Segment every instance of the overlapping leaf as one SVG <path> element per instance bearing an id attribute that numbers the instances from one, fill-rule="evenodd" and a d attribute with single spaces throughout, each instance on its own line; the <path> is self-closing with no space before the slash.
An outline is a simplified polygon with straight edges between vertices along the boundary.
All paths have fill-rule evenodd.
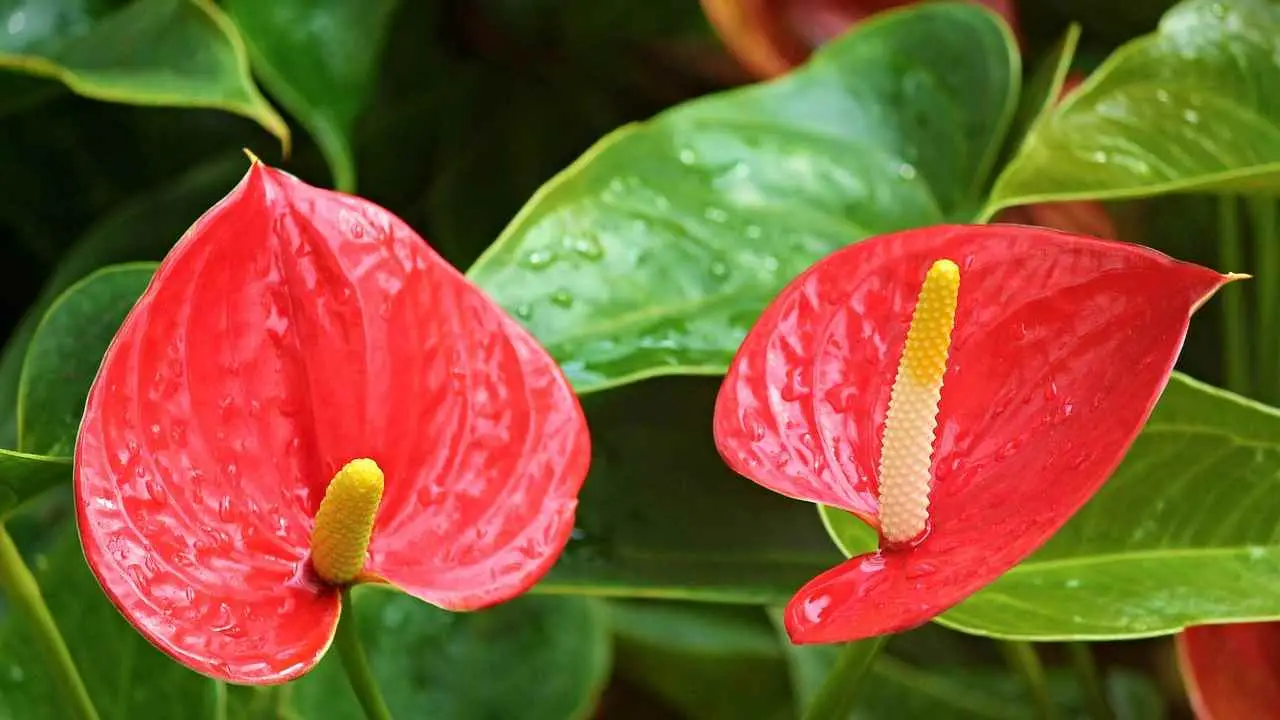
<path id="1" fill-rule="evenodd" d="M 625 127 L 605 139 L 535 195 L 468 275 L 525 322 L 561 363 L 580 393 L 663 373 L 721 374 L 744 335 L 771 296 L 798 272 L 831 250 L 876 233 L 973 216 L 1013 111 L 1019 70 L 1013 41 L 997 16 L 975 6 L 930 3 L 872 20 L 827 47 L 796 73 L 774 82 L 706 98 L 675 108 L 646 123 Z"/>
<path id="2" fill-rule="evenodd" d="M 63 0 L 28 2 L 6 0 L 0 16 L 6 18 L 8 33 L 0 33 L 0 67 L 57 80 L 82 96 L 108 101 L 161 106 L 216 108 L 250 118 L 278 137 L 287 149 L 290 129 L 252 83 L 247 55 L 237 29 L 211 0 L 138 0 L 120 5 L 104 0 Z"/>
<path id="3" fill-rule="evenodd" d="M 1280 185 L 1280 5 L 1268 0 L 1186 0 L 1167 12 L 1155 33 L 1133 40 L 1110 57 L 1074 94 L 1034 127 L 1021 151 L 999 178 L 991 199 L 991 209 L 1048 200 L 1132 197 L 1182 191 L 1276 191 Z"/>
<path id="4" fill-rule="evenodd" d="M 385 30 L 399 0 L 325 0 L 321 3 L 307 0 L 229 0 L 225 5 L 249 51 L 255 72 L 272 94 L 302 123 L 318 144 L 332 172 L 336 189 L 355 193 L 356 173 L 351 137 L 357 119 L 374 86 Z"/>

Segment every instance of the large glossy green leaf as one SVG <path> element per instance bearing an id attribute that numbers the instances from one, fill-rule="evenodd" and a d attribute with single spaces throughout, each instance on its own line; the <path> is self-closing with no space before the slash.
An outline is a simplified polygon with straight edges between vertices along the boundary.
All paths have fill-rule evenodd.
<path id="1" fill-rule="evenodd" d="M 96 99 L 144 105 L 215 108 L 251 118 L 279 138 L 287 149 L 290 129 L 253 84 L 242 38 L 220 9 L 209 0 L 136 0 L 116 7 L 116 3 L 97 0 L 0 0 L 0 17 L 6 18 L 8 33 L 0 33 L 0 67 L 58 80 L 76 93 Z"/>
<path id="2" fill-rule="evenodd" d="M 513 718 L 532 720 L 569 720 L 590 718 L 612 666 L 607 614 L 598 600 L 587 598 L 523 597 L 483 611 L 468 613 L 448 613 L 396 591 L 373 587 L 359 587 L 354 597 L 361 634 L 375 677 L 394 717 L 454 720 Z M 333 720 L 361 720 L 364 716 L 349 685 L 336 652 L 330 652 L 316 669 L 295 683 L 291 697 L 300 717 Z"/>
<path id="3" fill-rule="evenodd" d="M 0 446 L 15 447 L 17 442 L 17 411 L 19 379 L 32 335 L 54 300 L 71 285 L 102 266 L 132 261 L 159 260 L 197 218 L 230 190 L 247 168 L 245 157 L 237 151 L 197 165 L 188 172 L 141 196 L 100 219 L 64 254 L 40 293 L 9 337 L 0 353 Z"/>
<path id="4" fill-rule="evenodd" d="M 1037 123 L 1016 159 L 1006 168 L 994 188 L 990 209 L 1049 200 L 1129 197 L 1196 190 L 1239 191 L 1280 189 L 1280 5 L 1268 0 L 1186 0 L 1165 14 L 1157 32 L 1130 42 L 1112 56 L 1069 99 Z"/>
<path id="5" fill-rule="evenodd" d="M 127 314 L 148 284 L 155 269 L 154 263 L 135 263 L 107 267 L 93 273 L 67 290 L 53 303 L 32 337 L 20 378 L 18 404 L 18 449 L 47 456 L 70 458 L 89 389 L 108 347 Z"/>
<path id="6" fill-rule="evenodd" d="M 1196 624 L 1280 619 L 1280 504 L 1268 501 L 1280 490 L 1280 412 L 1175 374 L 1149 422 L 1114 475 L 1094 498 L 1037 552 L 983 590 L 938 618 L 939 623 L 965 632 L 998 637 L 1047 641 L 1136 638 L 1170 634 Z M 875 546 L 874 532 L 845 512 L 822 509 L 841 545 L 852 552 Z"/>
<path id="7" fill-rule="evenodd" d="M 696 100 L 608 136 L 535 195 L 468 275 L 526 323 L 560 362 L 581 393 L 659 374 L 722 373 L 751 323 L 782 285 L 824 254 L 872 234 L 974 216 L 1015 106 L 1019 68 L 1013 41 L 998 17 L 975 5 L 925 2 L 908 10 L 881 15 L 827 46 L 795 74 L 773 82 Z"/>
<path id="8" fill-rule="evenodd" d="M 325 157 L 339 191 L 355 192 L 357 174 L 350 140 L 356 120 L 373 90 L 387 24 L 399 0 L 228 0 L 223 4 L 243 37 L 253 63 L 254 71 L 271 93 L 312 135 Z"/>
<path id="9" fill-rule="evenodd" d="M 805 582 L 841 559 L 810 508 L 758 487 L 728 470 L 714 448 L 710 424 L 718 382 L 704 378 L 663 378 L 583 399 L 592 434 L 593 452 L 591 471 L 580 496 L 577 529 L 557 565 L 535 589 L 544 592 L 703 600 L 744 603 L 784 602 Z"/>
<path id="10" fill-rule="evenodd" d="M 40 587 L 102 720 L 136 720 L 140 718 L 179 718 L 194 720 L 222 720 L 214 715 L 215 683 L 183 667 L 150 645 L 119 613 L 107 599 L 85 563 L 74 528 L 68 527 L 47 558 L 37 558 L 33 564 Z M 9 613 L 0 624 L 0 718 L 7 720 L 47 719 L 58 720 L 71 717 L 62 702 L 59 687 L 50 675 L 28 627 L 16 613 Z"/>

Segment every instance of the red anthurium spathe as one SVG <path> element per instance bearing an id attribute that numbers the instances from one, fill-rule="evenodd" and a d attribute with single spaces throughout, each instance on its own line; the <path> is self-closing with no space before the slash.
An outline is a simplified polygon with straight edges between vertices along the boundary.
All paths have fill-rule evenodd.
<path id="1" fill-rule="evenodd" d="M 784 495 L 847 510 L 881 532 L 881 550 L 854 558 L 808 582 L 786 608 L 786 628 L 797 643 L 848 641 L 903 630 L 926 622 L 997 578 L 1046 541 L 1105 482 L 1135 438 L 1167 382 L 1194 310 L 1231 277 L 1137 246 L 1022 226 L 935 226 L 865 240 L 828 256 L 798 277 L 771 303 L 743 343 L 720 390 L 714 422 L 717 447 L 737 473 Z"/>
<path id="2" fill-rule="evenodd" d="M 384 582 L 442 608 L 470 611 L 510 599 L 535 583 L 555 561 L 573 529 L 577 495 L 589 464 L 589 440 L 580 406 L 556 364 L 526 331 L 441 258 L 405 223 L 367 200 L 316 188 L 254 160 L 244 180 L 191 228 L 164 260 L 107 352 L 88 398 L 74 459 L 79 532 L 89 565 L 115 606 L 156 646 L 198 672 L 238 683 L 278 683 L 301 675 L 318 662 L 331 642 L 339 615 L 338 582 Z"/>
<path id="3" fill-rule="evenodd" d="M 778 76 L 803 63 L 816 48 L 847 31 L 850 27 L 878 13 L 917 3 L 922 0 L 701 0 L 705 15 L 727 48 L 747 70 L 762 78 Z M 1015 26 L 1014 0 L 971 0 L 1000 14 L 1011 26 Z"/>
<path id="4" fill-rule="evenodd" d="M 1189 628 L 1177 637 L 1179 663 L 1193 710 L 1199 720 L 1253 720 L 1280 717 L 1280 622 L 1200 626 Z"/>

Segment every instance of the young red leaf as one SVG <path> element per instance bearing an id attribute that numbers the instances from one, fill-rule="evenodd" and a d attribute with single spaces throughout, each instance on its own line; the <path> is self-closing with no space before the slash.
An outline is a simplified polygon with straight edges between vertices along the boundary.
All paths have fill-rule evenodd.
<path id="1" fill-rule="evenodd" d="M 914 4 L 922 0 L 701 0 L 705 14 L 724 44 L 745 68 L 759 77 L 768 78 L 778 76 L 803 63 L 816 48 L 842 34 L 854 25 L 878 13 Z M 1016 26 L 1013 0 L 971 0 L 998 13 L 1012 26 Z"/>
<path id="2" fill-rule="evenodd" d="M 847 561 L 810 582 L 794 597 L 787 610 L 786 628 L 797 643 L 846 641 L 907 629 L 929 620 L 998 577 L 1040 546 L 1098 489 L 1120 461 L 1159 397 L 1183 342 L 1191 313 L 1230 277 L 1169 258 L 1147 248 L 1023 226 L 936 226 L 868 239 L 828 256 L 797 278 L 772 302 L 744 341 L 721 388 L 714 423 L 717 447 L 735 471 L 778 493 L 845 509 L 879 530 L 879 468 L 886 415 L 917 293 L 930 265 L 945 258 L 959 266 L 959 289 L 933 444 L 928 534 L 915 545 L 895 546 Z"/>
<path id="3" fill-rule="evenodd" d="M 1178 660 L 1193 709 L 1198 720 L 1253 720 L 1280 716 L 1280 623 L 1245 623 L 1225 625 L 1200 626 L 1189 628 L 1177 637 Z"/>
<path id="4" fill-rule="evenodd" d="M 573 528 L 576 497 L 589 463 L 589 442 L 581 408 L 555 363 L 525 330 L 438 256 L 404 222 L 365 200 L 312 187 L 255 161 L 241 184 L 197 222 L 169 254 L 113 341 L 89 395 L 74 457 L 79 530 L 89 565 L 116 606 L 153 644 L 199 672 L 239 683 L 279 682 L 298 676 L 315 664 L 330 644 L 339 612 L 339 593 L 311 570 L 313 520 L 331 478 L 352 459 L 371 458 L 386 476 L 361 579 L 386 582 L 444 609 L 476 609 L 508 599 L 529 588 L 553 564 Z"/>

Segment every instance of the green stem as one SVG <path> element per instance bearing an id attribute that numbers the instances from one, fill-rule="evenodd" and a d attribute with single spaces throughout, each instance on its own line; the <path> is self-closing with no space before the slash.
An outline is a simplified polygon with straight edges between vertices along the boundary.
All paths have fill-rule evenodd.
<path id="1" fill-rule="evenodd" d="M 1224 362 L 1227 389 L 1240 394 L 1248 394 L 1250 390 L 1248 346 L 1245 331 L 1246 322 L 1243 291 L 1239 284 L 1221 289 L 1222 299 L 1225 352 Z M 1232 272 L 1243 265 L 1243 246 L 1239 224 L 1239 206 L 1235 196 L 1219 196 L 1218 206 L 1219 236 L 1218 241 L 1220 262 L 1225 271 Z"/>
<path id="2" fill-rule="evenodd" d="M 1038 718 L 1048 720 L 1055 716 L 1044 668 L 1034 647 L 1031 643 L 1020 641 L 1002 641 L 1000 645 L 1008 663 L 1021 677 L 1028 690 Z"/>
<path id="3" fill-rule="evenodd" d="M 823 683 L 805 715 L 803 720 L 845 720 L 851 713 L 856 703 L 861 682 L 868 672 L 880 650 L 888 639 L 887 635 L 846 644 L 842 649 L 834 667 Z"/>
<path id="4" fill-rule="evenodd" d="M 1066 645 L 1080 686 L 1089 709 L 1089 716 L 1095 720 L 1114 720 L 1114 715 L 1108 703 L 1104 686 L 1090 647 L 1087 643 L 1073 642 Z"/>
<path id="5" fill-rule="evenodd" d="M 1256 341 L 1255 367 L 1261 384 L 1259 399 L 1271 403 L 1280 402 L 1280 283 L 1265 280 L 1256 285 L 1258 294 L 1258 337 Z M 1280 225 L 1275 197 L 1252 197 L 1249 202 L 1252 222 L 1255 256 L 1255 271 L 1263 278 L 1280 273 Z"/>
<path id="6" fill-rule="evenodd" d="M 5 528 L 0 523 L 0 587 L 4 588 L 14 608 L 20 615 L 45 654 L 51 671 L 70 710 L 76 720 L 98 720 L 98 714 L 56 624 L 41 594 L 37 581 L 24 561 L 18 548 Z"/>
<path id="7" fill-rule="evenodd" d="M 214 720 L 227 720 L 228 716 L 228 707 L 227 686 L 225 682 L 214 680 L 212 683 L 212 711 L 211 715 Z"/>
<path id="8" fill-rule="evenodd" d="M 351 685 L 367 718 L 371 720 L 391 720 L 391 715 L 382 697 L 365 655 L 359 635 L 350 588 L 346 587 L 342 591 L 342 610 L 336 634 L 336 642 L 341 660 Z"/>

